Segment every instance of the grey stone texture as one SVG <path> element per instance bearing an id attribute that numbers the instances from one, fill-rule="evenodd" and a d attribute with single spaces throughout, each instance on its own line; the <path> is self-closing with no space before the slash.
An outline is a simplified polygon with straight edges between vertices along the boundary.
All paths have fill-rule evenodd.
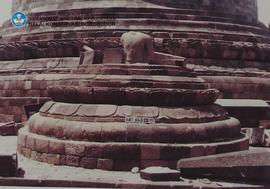
<path id="1" fill-rule="evenodd" d="M 45 162 L 56 165 L 64 165 L 94 169 L 98 168 L 98 169 L 122 171 L 130 171 L 133 167 L 137 166 L 143 169 L 152 166 L 163 166 L 175 169 L 176 167 L 176 163 L 179 159 L 191 157 L 203 156 L 213 154 L 224 153 L 233 151 L 246 150 L 248 149 L 248 137 L 242 136 L 240 139 L 221 142 L 215 142 L 199 144 L 173 144 L 151 143 L 116 142 L 104 143 L 100 142 L 72 141 L 57 139 L 50 137 L 42 136 L 29 132 L 28 127 L 19 130 L 18 141 L 18 151 L 27 157 L 37 161 Z M 44 152 L 44 147 L 49 145 L 49 152 Z M 27 138 L 26 145 L 24 144 L 25 138 Z"/>
<path id="2" fill-rule="evenodd" d="M 150 167 L 140 171 L 140 175 L 142 179 L 153 181 L 179 181 L 180 179 L 180 172 L 176 170 L 174 170 L 164 167 Z"/>
<path id="3" fill-rule="evenodd" d="M 94 50 L 89 47 L 85 45 L 84 47 L 83 45 L 82 52 L 80 54 L 80 63 L 78 64 L 82 65 L 86 65 L 93 64 L 94 60 L 94 56 L 95 54 Z"/>
<path id="4" fill-rule="evenodd" d="M 227 179 L 233 180 L 260 181 L 269 181 L 269 174 L 270 164 L 269 157 L 270 153 L 269 149 L 255 149 L 251 150 L 239 152 L 227 153 L 218 155 L 214 155 L 206 157 L 200 157 L 187 159 L 183 159 L 179 161 L 177 166 L 181 173 L 183 177 L 194 178 L 206 178 Z"/>
<path id="5" fill-rule="evenodd" d="M 6 153 L 1 153 L 0 158 L 0 168 L 1 166 L 0 172 L 0 176 L 3 177 L 15 177 L 18 168 L 18 164 L 17 155 L 15 154 L 9 154 L 8 152 Z"/>

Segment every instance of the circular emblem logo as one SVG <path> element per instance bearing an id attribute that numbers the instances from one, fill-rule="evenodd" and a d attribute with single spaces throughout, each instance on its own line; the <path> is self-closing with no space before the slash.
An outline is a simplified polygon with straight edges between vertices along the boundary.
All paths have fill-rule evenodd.
<path id="1" fill-rule="evenodd" d="M 22 12 L 17 12 L 13 13 L 11 20 L 12 24 L 17 27 L 22 27 L 26 26 L 27 22 L 27 18 L 26 14 L 25 14 Z"/>

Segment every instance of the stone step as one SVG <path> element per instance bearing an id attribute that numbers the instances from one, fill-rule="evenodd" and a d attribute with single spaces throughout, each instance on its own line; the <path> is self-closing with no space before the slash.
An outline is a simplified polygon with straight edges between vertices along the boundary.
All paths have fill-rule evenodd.
<path id="1" fill-rule="evenodd" d="M 230 75 L 226 76 L 214 76 L 210 75 L 212 76 L 201 76 L 206 82 L 210 83 L 210 86 L 219 90 L 223 94 L 218 98 L 235 99 L 269 99 L 270 82 L 270 78 L 266 77 L 267 78 L 259 77 L 254 77 L 234 76 Z M 244 117 L 248 119 L 248 116 Z"/>
<path id="2" fill-rule="evenodd" d="M 269 181 L 270 177 L 270 150 L 261 148 L 246 151 L 229 153 L 225 154 L 214 155 L 206 157 L 200 157 L 180 160 L 177 165 L 178 169 L 180 170 L 183 177 L 192 178 L 205 178 L 228 179 L 232 180 L 259 181 Z"/>
<path id="3" fill-rule="evenodd" d="M 123 171 L 129 171 L 134 167 L 138 167 L 145 168 L 151 166 L 164 166 L 172 168 L 176 168 L 176 161 L 183 158 L 194 157 L 213 154 L 231 152 L 231 151 L 248 150 L 248 138 L 244 137 L 226 142 L 221 142 L 190 144 L 165 144 L 157 143 L 119 142 L 121 143 L 113 142 L 105 142 L 103 143 L 66 140 L 61 140 L 32 133 L 29 132 L 27 127 L 19 130 L 18 147 L 18 151 L 25 156 L 34 160 L 48 163 L 56 165 L 64 165 L 94 169 L 96 168 L 101 169 Z"/>
<path id="4" fill-rule="evenodd" d="M 95 87 L 97 86 L 87 87 L 78 86 L 71 88 L 73 87 L 66 87 L 63 85 L 57 85 L 54 87 L 49 87 L 48 90 L 49 95 L 54 101 L 63 102 L 75 103 L 96 104 L 110 104 L 123 105 L 146 106 L 157 106 L 178 107 L 191 106 L 204 105 L 208 105 L 214 103 L 220 94 L 218 90 L 214 89 L 191 89 L 175 88 L 177 89 L 170 88 L 150 87 L 143 87 L 142 85 L 137 87 L 132 86 L 128 88 L 124 87 Z M 164 101 L 159 100 L 164 98 Z"/>
<path id="5" fill-rule="evenodd" d="M 239 42 L 220 40 L 207 40 L 207 44 L 203 38 L 170 38 L 172 39 L 167 38 L 161 39 L 160 44 L 157 44 L 157 50 L 163 52 L 165 48 L 171 53 L 189 58 L 219 59 L 232 60 L 255 61 L 260 61 L 265 62 L 270 61 L 270 57 L 263 55 L 269 51 L 270 47 L 268 43 L 254 45 L 254 42 L 237 41 Z M 84 43 L 81 41 L 87 42 L 89 46 L 93 46 L 101 56 L 97 62 L 102 62 L 102 56 L 105 46 L 108 48 L 120 48 L 120 37 L 98 37 L 92 40 L 91 38 L 84 39 L 75 37 L 72 39 L 48 41 L 24 42 L 18 41 L 16 47 L 12 44 L 4 44 L 0 47 L 3 53 L 0 53 L 0 60 L 4 61 L 7 60 L 14 60 L 31 59 L 48 58 L 71 57 L 79 57 L 80 46 Z M 11 49 L 16 49 L 16 54 L 9 50 Z M 45 48 L 38 48 L 42 43 Z M 27 48 L 22 48 L 18 49 L 18 47 L 23 47 L 27 44 Z M 61 67 L 67 67 L 64 63 Z M 239 47 L 244 50 L 239 51 Z M 218 48 L 219 52 L 217 54 L 216 52 Z M 54 46 L 54 48 L 50 48 L 50 46 Z M 31 50 L 31 54 L 27 53 Z M 148 29 L 142 28 L 146 31 Z M 260 51 L 258 54 L 258 47 Z M 38 49 L 38 51 L 32 49 Z"/>
<path id="6" fill-rule="evenodd" d="M 3 177 L 12 177 L 16 176 L 17 168 L 18 170 L 18 163 L 17 156 L 16 154 L 0 153 L 0 176 Z"/>
<path id="7" fill-rule="evenodd" d="M 228 113 L 233 117 L 237 118 L 241 123 L 242 127 L 253 127 L 258 128 L 260 125 L 260 121 L 267 118 L 267 112 L 270 108 L 269 104 L 265 101 L 261 100 L 249 99 L 218 99 L 215 104 L 218 104 L 225 108 Z M 254 85 L 254 83 L 251 84 Z"/>
<path id="8" fill-rule="evenodd" d="M 40 113 L 35 115 L 30 118 L 29 125 L 30 131 L 42 135 L 51 136 L 55 136 L 56 138 L 82 141 L 101 142 L 148 142 L 171 143 L 192 143 L 202 141 L 225 141 L 239 137 L 240 127 L 238 120 L 232 118 L 228 118 L 226 112 L 220 107 L 214 105 L 210 106 L 175 108 L 167 108 L 131 106 L 99 105 L 88 105 L 48 102 L 40 109 Z M 60 132 L 65 129 L 65 134 Z M 164 137 L 169 135 L 172 137 Z M 56 129 L 51 130 L 52 127 Z"/>

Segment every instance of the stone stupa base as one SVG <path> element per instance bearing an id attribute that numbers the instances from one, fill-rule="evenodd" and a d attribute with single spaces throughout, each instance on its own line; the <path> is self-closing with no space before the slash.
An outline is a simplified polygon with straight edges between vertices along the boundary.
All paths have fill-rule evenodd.
<path id="1" fill-rule="evenodd" d="M 78 67 L 69 77 L 48 88 L 48 93 L 52 100 L 43 105 L 39 112 L 32 116 L 29 120 L 27 127 L 19 131 L 18 151 L 25 156 L 34 160 L 59 165 L 64 165 L 88 168 L 121 171 L 129 171 L 134 167 L 145 168 L 151 166 L 164 166 L 176 169 L 176 164 L 179 159 L 245 150 L 249 149 L 248 138 L 240 132 L 240 123 L 237 119 L 229 117 L 227 113 L 221 106 L 214 104 L 219 95 L 219 91 L 208 87 L 210 85 L 184 66 L 184 60 L 179 58 L 181 65 L 165 65 L 140 63 L 132 64 L 101 64 Z"/>
<path id="2" fill-rule="evenodd" d="M 26 157 L 39 161 L 57 165 L 64 165 L 94 169 L 99 169 L 119 171 L 129 171 L 134 167 L 145 168 L 151 166 L 164 166 L 172 168 L 176 168 L 176 164 L 179 159 L 193 157 L 245 150 L 249 149 L 249 138 L 240 133 L 240 125 L 238 120 L 227 117 L 226 113 L 223 108 L 217 105 L 212 105 L 178 108 L 152 107 L 128 106 L 105 105 L 75 104 L 52 102 L 48 102 L 41 108 L 40 112 L 31 117 L 27 127 L 19 131 L 18 146 L 18 151 Z"/>

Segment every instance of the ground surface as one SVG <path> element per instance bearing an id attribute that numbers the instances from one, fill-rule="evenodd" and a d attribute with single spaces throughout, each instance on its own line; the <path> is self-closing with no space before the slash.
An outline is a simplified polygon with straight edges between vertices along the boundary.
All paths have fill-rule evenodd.
<path id="1" fill-rule="evenodd" d="M 140 179 L 139 174 L 134 174 L 130 172 L 116 172 L 97 170 L 90 170 L 81 168 L 77 168 L 64 166 L 56 166 L 38 162 L 27 159 L 19 155 L 19 167 L 25 171 L 24 177 L 18 180 L 10 178 L 0 178 L 0 185 L 28 185 L 37 186 L 41 185 L 43 186 L 47 184 L 49 186 L 78 186 L 87 187 L 85 186 L 94 187 L 114 187 L 137 188 L 192 188 L 196 186 L 202 186 L 216 188 L 234 188 L 238 187 L 245 188 L 250 188 L 253 186 L 245 184 L 218 182 L 209 181 L 208 179 L 202 179 L 194 180 L 184 179 L 178 182 L 151 182 L 144 180 Z M 0 145 L 0 153 L 16 153 L 16 137 L 0 137 L 1 142 Z"/>

